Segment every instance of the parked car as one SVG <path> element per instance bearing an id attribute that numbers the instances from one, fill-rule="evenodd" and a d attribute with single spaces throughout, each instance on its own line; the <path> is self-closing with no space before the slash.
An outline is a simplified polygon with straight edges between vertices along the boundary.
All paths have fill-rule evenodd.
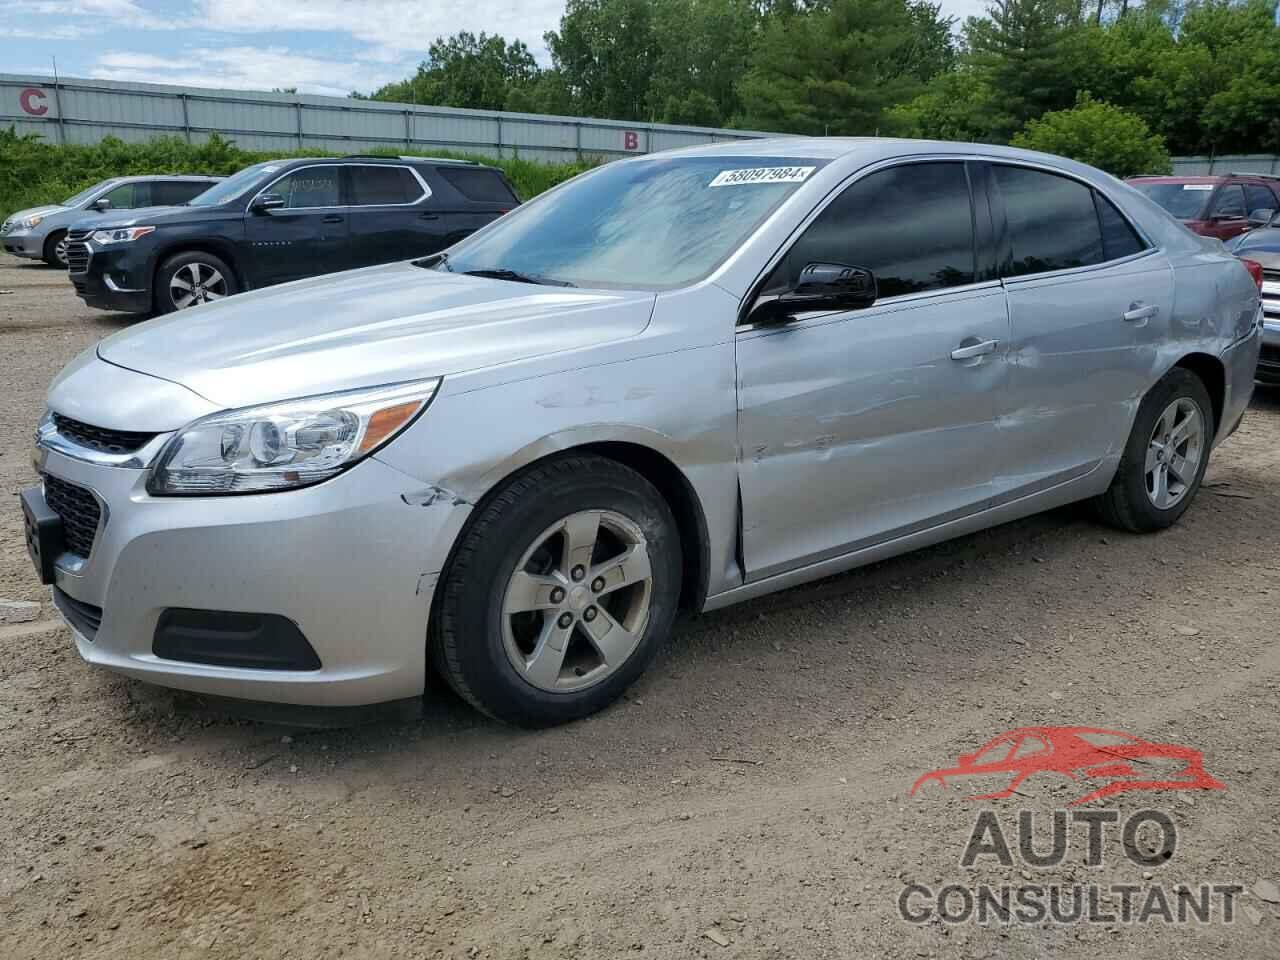
<path id="1" fill-rule="evenodd" d="M 166 313 L 208 303 L 243 291 L 308 277 L 421 256 L 441 250 L 520 204 L 501 170 L 469 162 L 421 158 L 349 157 L 274 161 L 249 166 L 184 206 L 95 223 L 77 223 L 68 236 L 69 274 L 79 296 L 90 306 L 133 313 Z"/>
<path id="2" fill-rule="evenodd" d="M 183 204 L 220 181 L 221 177 L 160 175 L 112 178 L 98 183 L 57 204 L 21 210 L 8 217 L 0 227 L 0 241 L 7 253 L 30 259 L 41 259 L 52 266 L 67 267 L 66 242 L 68 227 L 79 221 L 87 225 L 103 222 L 112 212 L 161 205 Z"/>
<path id="3" fill-rule="evenodd" d="M 668 635 L 679 604 L 707 611 L 1077 500 L 1091 500 L 1111 523 L 1136 532 L 1167 528 L 1191 505 L 1213 447 L 1236 429 L 1249 402 L 1262 331 L 1258 284 L 1244 264 L 1102 172 L 1062 158 L 999 146 L 872 139 L 785 138 L 713 145 L 616 161 L 562 184 L 437 255 L 266 289 L 119 331 L 76 359 L 53 381 L 37 438 L 41 484 L 21 494 L 34 559 L 85 660 L 135 677 L 192 691 L 298 704 L 354 704 L 421 696 L 430 662 L 468 702 L 498 719 L 529 726 L 561 722 L 603 708 L 639 676 Z"/>
<path id="4" fill-rule="evenodd" d="M 1278 212 L 1265 224 L 1232 240 L 1226 245 L 1228 250 L 1237 256 L 1259 264 L 1262 271 L 1261 298 L 1265 316 L 1262 346 L 1256 376 L 1259 381 L 1271 385 L 1280 385 L 1280 207 Z"/>
<path id="5" fill-rule="evenodd" d="M 1280 177 L 1247 172 L 1212 176 L 1146 176 L 1130 178 L 1128 182 L 1198 234 L 1228 240 L 1268 220 L 1280 207 Z"/>

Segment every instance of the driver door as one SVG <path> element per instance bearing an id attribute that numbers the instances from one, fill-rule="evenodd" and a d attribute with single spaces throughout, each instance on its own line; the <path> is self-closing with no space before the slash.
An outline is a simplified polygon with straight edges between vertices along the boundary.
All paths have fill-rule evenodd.
<path id="1" fill-rule="evenodd" d="M 1003 290 L 995 277 L 985 190 L 974 204 L 964 161 L 906 163 L 870 174 L 850 186 L 816 216 L 773 269 L 759 294 L 763 297 L 791 288 L 806 263 L 829 262 L 869 268 L 879 280 L 879 299 L 867 309 L 800 314 L 787 322 L 741 325 L 737 335 L 740 464 L 744 557 L 749 582 L 901 537 L 980 510 L 991 497 L 998 460 L 996 417 L 1008 379 L 1009 318 Z"/>
<path id="2" fill-rule="evenodd" d="M 258 195 L 277 194 L 285 200 L 284 208 L 255 212 L 251 204 L 245 220 L 246 237 L 252 252 L 248 267 L 254 288 L 347 269 L 350 265 L 349 234 L 349 212 L 343 201 L 340 166 L 323 164 L 297 168 L 260 191 Z"/>

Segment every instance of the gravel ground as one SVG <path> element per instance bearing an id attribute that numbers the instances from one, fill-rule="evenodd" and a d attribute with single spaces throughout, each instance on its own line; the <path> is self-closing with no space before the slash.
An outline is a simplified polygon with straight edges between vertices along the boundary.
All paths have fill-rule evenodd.
<path id="1" fill-rule="evenodd" d="M 303 729 L 296 718 L 262 722 L 250 710 L 171 693 L 86 668 L 58 623 L 25 558 L 17 503 L 0 512 L 0 598 L 44 602 L 39 622 L 0 627 L 0 950 L 3 958 L 660 957 L 1276 958 L 1280 949 L 1280 845 L 1280 755 L 1277 533 L 1280 529 L 1280 392 L 1259 391 L 1242 429 L 1213 457 L 1205 488 L 1182 523 L 1157 537 L 1132 537 L 1099 526 L 1078 509 L 1065 509 L 681 624 L 666 653 L 623 702 L 591 719 L 549 732 L 517 732 L 480 718 L 443 690 L 431 690 L 420 715 L 376 710 L 348 729 Z M 1016 853 L 1018 811 L 1046 814 L 1082 792 L 1076 785 L 1030 780 L 1009 800 L 970 802 L 960 790 L 907 796 L 914 779 L 1013 727 L 1038 724 L 1103 726 L 1198 749 L 1226 790 L 1131 792 L 1091 806 L 1127 816 L 1146 807 L 1165 812 L 1177 827 L 1177 850 L 1162 866 L 1140 866 L 1122 856 L 1118 828 L 1107 835 L 1102 866 L 1089 866 L 1080 826 L 1060 867 L 960 861 L 979 810 L 994 809 Z M 34 481 L 28 448 L 48 380 L 77 352 L 131 321 L 82 307 L 59 272 L 0 259 L 0 481 L 9 495 Z M 907 923 L 898 916 L 898 895 L 907 884 L 1128 884 L 1242 884 L 1233 923 L 1212 922 Z M 1038 821 L 1037 849 L 1050 847 L 1047 825 Z"/>

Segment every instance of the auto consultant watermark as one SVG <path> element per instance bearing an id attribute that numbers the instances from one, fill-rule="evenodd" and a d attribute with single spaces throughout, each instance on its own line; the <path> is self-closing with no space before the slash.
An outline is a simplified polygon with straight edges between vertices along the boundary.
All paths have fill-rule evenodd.
<path id="1" fill-rule="evenodd" d="M 1150 742 L 1118 731 L 1089 727 L 1025 727 L 999 735 L 972 753 L 962 754 L 956 765 L 931 771 L 918 778 L 909 792 L 914 795 L 926 787 L 946 789 L 954 779 L 993 780 L 1001 789 L 969 795 L 972 800 L 1002 799 L 1018 795 L 1024 780 L 1047 774 L 1083 789 L 1064 809 L 1043 812 L 979 809 L 958 863 L 965 871 L 1020 867 L 1021 882 L 904 882 L 896 901 L 899 917 L 912 924 L 1143 924 L 1234 923 L 1245 886 L 1237 882 L 1167 883 L 1155 879 L 1154 869 L 1171 863 L 1178 850 L 1178 827 L 1173 817 L 1160 809 L 1143 809 L 1127 814 L 1111 808 L 1079 809 L 1082 805 L 1123 792 L 1177 790 L 1224 790 L 1227 786 L 1205 771 L 1202 753 L 1188 747 Z M 1068 864 L 1104 868 L 1108 856 L 1121 858 L 1140 869 L 1143 883 L 1050 881 L 1055 869 Z M 1043 883 L 1035 877 L 1033 869 L 1047 876 Z"/>

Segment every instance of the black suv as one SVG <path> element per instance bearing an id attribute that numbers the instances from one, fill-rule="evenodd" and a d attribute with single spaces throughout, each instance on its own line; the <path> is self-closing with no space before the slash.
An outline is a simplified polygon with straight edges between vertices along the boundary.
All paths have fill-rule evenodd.
<path id="1" fill-rule="evenodd" d="M 415 157 L 346 157 L 271 161 L 247 167 L 181 206 L 131 210 L 127 216 L 75 223 L 68 233 L 67 257 L 71 279 L 79 296 L 90 306 L 133 313 L 168 313 L 245 291 L 300 278 L 428 255 L 451 245 L 520 203 L 501 170 L 474 163 Z"/>

